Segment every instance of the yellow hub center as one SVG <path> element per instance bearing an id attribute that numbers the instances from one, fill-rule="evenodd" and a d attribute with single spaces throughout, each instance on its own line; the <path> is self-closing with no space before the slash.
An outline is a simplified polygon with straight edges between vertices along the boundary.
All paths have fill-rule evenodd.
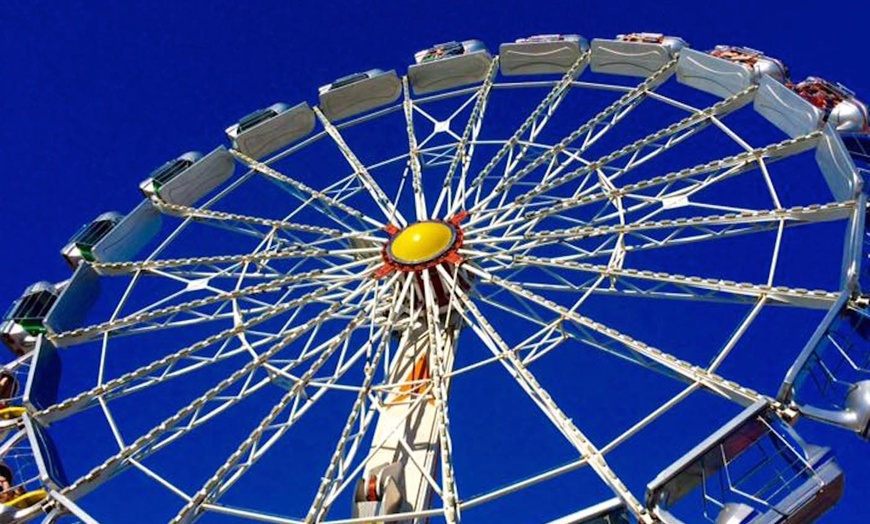
<path id="1" fill-rule="evenodd" d="M 452 226 L 443 222 L 427 221 L 417 223 L 409 226 L 397 233 L 388 246 L 388 253 L 391 259 L 400 264 L 417 264 L 431 261 L 444 254 L 454 243 L 457 234 Z"/>

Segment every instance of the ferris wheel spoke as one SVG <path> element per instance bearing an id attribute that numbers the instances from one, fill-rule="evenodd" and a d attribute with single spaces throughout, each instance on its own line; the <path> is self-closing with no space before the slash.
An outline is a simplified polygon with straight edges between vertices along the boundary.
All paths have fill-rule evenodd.
<path id="1" fill-rule="evenodd" d="M 243 337 L 241 346 L 234 350 L 226 350 L 227 346 L 234 337 L 242 337 L 256 326 L 285 313 L 292 313 L 287 323 L 293 322 L 307 305 L 317 303 L 336 308 L 346 303 L 359 292 L 343 293 L 330 300 L 326 297 L 341 285 L 333 284 L 308 293 L 298 298 L 278 304 L 261 314 L 212 335 L 204 339 L 119 377 L 100 384 L 89 390 L 37 412 L 33 416 L 39 420 L 49 422 L 70 416 L 93 405 L 99 398 L 110 399 L 128 394 L 185 374 L 195 369 L 233 356 L 239 352 L 250 352 L 253 348 L 258 347 L 271 340 L 283 337 L 285 331 L 291 331 L 293 327 L 286 325 L 277 333 L 264 335 L 264 340 L 249 344 Z M 221 344 L 212 356 L 203 356 L 203 352 L 217 343 Z M 350 309 L 361 307 L 351 302 Z M 341 310 L 337 309 L 332 313 L 337 316 Z M 362 288 L 368 281 L 363 281 Z"/>
<path id="2" fill-rule="evenodd" d="M 708 215 L 676 219 L 597 226 L 580 226 L 555 230 L 534 232 L 504 238 L 514 246 L 503 248 L 494 241 L 481 242 L 469 241 L 470 246 L 459 251 L 465 258 L 478 264 L 495 263 L 503 266 L 508 257 L 533 255 L 536 249 L 557 244 L 574 253 L 551 258 L 556 261 L 563 260 L 578 262 L 612 256 L 617 252 L 630 253 L 707 242 L 739 236 L 776 231 L 779 239 L 784 229 L 827 222 L 850 220 L 857 204 L 853 201 L 833 203 L 772 210 L 755 210 L 744 213 L 731 213 L 723 215 Z M 591 242 L 597 238 L 602 239 L 596 243 Z M 475 247 L 486 248 L 482 252 Z M 775 245 L 778 252 L 779 240 Z"/>
<path id="3" fill-rule="evenodd" d="M 380 257 L 373 257 L 369 259 L 351 261 L 341 265 L 330 268 L 289 275 L 270 281 L 227 292 L 150 311 L 137 313 L 124 317 L 66 332 L 56 334 L 49 337 L 52 342 L 63 344 L 71 342 L 77 343 L 83 341 L 88 340 L 100 335 L 117 333 L 121 328 L 152 321 L 157 318 L 173 315 L 188 310 L 237 299 L 245 296 L 277 290 L 295 284 L 304 284 L 315 278 L 355 267 L 366 266 L 376 261 Z"/>
<path id="4" fill-rule="evenodd" d="M 699 110 L 678 122 L 650 134 L 634 142 L 567 173 L 544 179 L 533 188 L 517 196 L 514 200 L 521 212 L 525 205 L 536 197 L 547 193 L 577 179 L 590 180 L 589 174 L 598 173 L 598 182 L 592 183 L 587 188 L 584 184 L 576 188 L 573 198 L 580 198 L 593 194 L 609 194 L 615 180 L 685 141 L 710 125 L 712 117 L 720 117 L 741 108 L 753 99 L 758 86 L 750 86 L 739 93 L 723 100 L 703 110 Z M 615 166 L 615 162 L 624 158 L 623 166 Z"/>
<path id="5" fill-rule="evenodd" d="M 693 297 L 703 297 L 715 300 L 720 298 L 720 294 L 727 296 L 747 297 L 753 300 L 765 297 L 772 302 L 802 307 L 824 309 L 830 308 L 839 296 L 838 292 L 774 286 L 744 282 L 736 282 L 712 278 L 678 275 L 668 273 L 617 267 L 530 256 L 513 256 L 512 262 L 540 268 L 557 268 L 595 274 L 611 279 L 611 289 L 618 294 L 634 293 L 641 295 L 648 291 L 677 295 L 681 293 L 687 293 Z M 642 282 L 650 282 L 649 287 L 643 287 Z M 618 284 L 625 285 L 621 289 Z"/>
<path id="6" fill-rule="evenodd" d="M 534 196 L 548 191 L 595 171 L 602 170 L 598 178 L 599 182 L 592 184 L 587 188 L 582 185 L 575 190 L 575 195 L 587 194 L 602 190 L 607 191 L 616 179 L 651 160 L 686 140 L 711 124 L 712 119 L 722 117 L 741 108 L 752 101 L 757 90 L 757 86 L 751 86 L 738 93 L 702 110 L 696 110 L 690 115 L 679 121 L 661 129 L 573 171 L 542 181 L 538 186 L 518 197 L 519 201 L 526 201 Z M 613 165 L 615 161 L 628 157 L 623 166 L 617 167 Z M 604 174 L 603 169 L 609 170 L 611 174 Z"/>
<path id="7" fill-rule="evenodd" d="M 341 479 L 345 477 L 362 440 L 374 418 L 375 409 L 366 409 L 366 401 L 372 393 L 372 384 L 380 362 L 390 342 L 389 338 L 395 329 L 396 316 L 405 302 L 413 282 L 413 276 L 409 274 L 403 278 L 403 284 L 395 290 L 383 332 L 374 353 L 366 362 L 364 372 L 364 379 L 333 453 L 306 517 L 305 524 L 324 521 L 333 500 L 340 492 L 337 485 Z M 402 343 L 408 339 L 403 335 L 396 353 L 402 353 Z M 354 431 L 358 419 L 360 423 L 359 429 Z M 409 326 L 405 331 L 409 331 Z"/>
<path id="8" fill-rule="evenodd" d="M 696 382 L 715 393 L 742 405 L 749 405 L 762 398 L 760 394 L 705 370 L 637 340 L 614 329 L 579 314 L 540 295 L 530 291 L 518 283 L 505 280 L 479 268 L 469 265 L 467 269 L 481 278 L 482 281 L 499 286 L 514 294 L 522 297 L 542 308 L 558 314 L 587 332 L 590 337 L 589 345 L 599 348 L 611 348 L 615 354 L 619 354 L 631 361 L 639 362 L 630 356 L 626 356 L 619 348 L 626 350 L 632 355 L 650 364 L 649 368 L 656 369 L 690 383 Z M 617 349 L 612 348 L 615 342 Z"/>
<path id="9" fill-rule="evenodd" d="M 353 333 L 364 323 L 365 317 L 377 303 L 380 289 L 375 290 L 376 299 L 367 305 L 360 316 L 349 322 L 332 343 L 325 349 L 286 394 L 272 408 L 259 424 L 215 473 L 177 514 L 170 522 L 176 524 L 193 521 L 203 511 L 202 504 L 216 500 L 255 464 L 281 437 L 299 418 L 292 410 L 286 422 L 276 423 L 277 419 L 298 399 L 299 395 L 320 370 Z M 363 345 L 358 353 L 366 354 L 384 329 L 380 327 L 378 332 Z M 382 287 L 391 290 L 399 276 L 395 275 L 380 287 L 380 282 L 375 283 L 376 288 Z"/>
<path id="10" fill-rule="evenodd" d="M 413 119 L 413 104 L 410 97 L 410 89 L 407 77 L 403 77 L 402 81 L 403 91 L 403 104 L 409 148 L 409 160 L 412 176 L 412 188 L 414 195 L 416 217 L 418 221 L 428 219 L 425 195 L 423 190 L 422 177 L 422 168 L 420 160 L 420 154 L 415 131 Z M 397 205 L 397 201 L 393 201 L 393 208 Z M 402 185 L 398 190 L 401 191 Z M 398 194 L 396 198 L 398 201 Z"/>
<path id="11" fill-rule="evenodd" d="M 750 172 L 757 167 L 767 184 L 769 177 L 767 173 L 767 164 L 799 154 L 814 146 L 820 137 L 817 132 L 730 157 L 659 177 L 629 185 L 610 191 L 610 195 L 618 194 L 625 198 L 640 202 L 627 206 L 626 213 L 635 214 L 644 209 L 655 206 L 654 210 L 639 220 L 648 220 L 670 208 L 690 206 L 716 208 L 702 202 L 697 202 L 691 199 L 701 191 L 732 177 Z M 608 195 L 591 195 L 578 201 L 572 198 L 566 201 L 564 205 L 575 208 L 578 202 L 586 204 L 607 199 Z M 774 207 L 781 209 L 775 190 L 771 189 Z M 599 222 L 611 219 L 614 215 L 607 215 L 592 221 Z M 654 188 L 658 189 L 652 194 L 642 193 Z M 727 206 L 717 208 L 729 210 Z M 563 204 L 555 204 L 560 208 Z"/>
<path id="12" fill-rule="evenodd" d="M 475 305 L 459 290 L 462 309 L 468 313 L 466 320 L 475 334 L 502 364 L 511 376 L 556 428 L 609 488 L 617 495 L 642 523 L 654 523 L 643 505 L 629 490 L 607 463 L 602 452 L 593 443 L 562 410 L 548 392 L 538 381 L 533 374 Z"/>
<path id="13" fill-rule="evenodd" d="M 525 355 L 522 359 L 523 364 L 528 365 L 562 345 L 567 338 L 574 338 L 572 334 L 564 329 L 561 319 L 545 320 L 538 317 L 534 317 L 496 300 L 478 296 L 477 300 L 497 310 L 510 314 L 539 328 L 513 347 L 511 351 L 519 356 Z M 447 377 L 451 379 L 457 376 L 497 363 L 501 357 L 495 355 L 491 357 L 467 364 L 463 367 L 453 370 Z"/>
<path id="14" fill-rule="evenodd" d="M 234 213 L 222 212 L 211 209 L 205 209 L 156 201 L 155 206 L 163 212 L 184 218 L 192 218 L 196 220 L 205 222 L 212 221 L 237 223 L 263 226 L 273 229 L 309 233 L 332 237 L 339 237 L 343 233 L 336 229 L 289 222 L 280 220 L 274 220 Z"/>
<path id="15" fill-rule="evenodd" d="M 500 237 L 485 237 L 468 239 L 463 244 L 470 246 L 482 245 L 487 246 L 501 242 L 526 242 L 509 248 L 500 249 L 490 255 L 503 255 L 525 251 L 557 242 L 569 242 L 598 237 L 608 237 L 614 235 L 632 235 L 652 232 L 665 231 L 667 239 L 690 232 L 694 234 L 720 234 L 743 227 L 777 227 L 779 223 L 794 225 L 821 223 L 848 219 L 857 204 L 854 200 L 804 206 L 713 215 L 701 215 L 690 217 L 594 226 L 579 226 L 550 230 L 530 231 L 520 235 Z"/>
<path id="16" fill-rule="evenodd" d="M 277 383 L 296 384 L 300 382 L 300 378 L 292 374 L 295 369 L 326 351 L 340 338 L 334 337 L 315 345 L 316 338 L 319 333 L 312 329 L 297 359 L 269 359 L 262 364 L 261 369 L 268 374 L 256 381 L 253 372 L 241 391 L 229 398 L 213 401 L 209 410 L 204 406 L 194 413 L 191 421 L 185 428 L 184 432 L 179 431 L 154 445 L 150 452 L 155 452 L 167 446 L 195 427 L 205 423 L 262 389 Z M 338 384 L 340 379 L 365 356 L 366 348 L 359 349 L 348 355 L 343 351 L 347 349 L 348 337 L 341 340 L 342 353 L 332 373 L 319 379 L 312 379 L 304 386 L 305 390 L 300 391 L 293 403 L 291 417 L 294 421 L 301 417 L 317 403 L 327 391 L 353 391 L 359 389 Z M 348 315 L 361 307 L 355 306 L 338 310 L 328 320 L 342 319 L 355 320 L 360 316 Z M 276 335 L 268 340 L 280 339 L 280 335 Z"/>
<path id="17" fill-rule="evenodd" d="M 289 287 L 274 303 L 254 299 L 250 297 L 242 297 L 219 303 L 215 310 L 184 309 L 156 320 L 145 321 L 124 327 L 114 331 L 103 333 L 104 337 L 116 337 L 138 335 L 154 331 L 164 331 L 171 328 L 182 328 L 194 325 L 225 321 L 230 324 L 245 315 L 257 315 L 263 313 L 271 313 L 294 293 L 303 292 L 333 283 L 328 280 L 312 279 L 311 282 Z M 345 288 L 349 284 L 355 283 L 361 279 L 352 280 L 343 277 L 337 287 L 331 288 L 331 293 L 317 298 L 319 302 L 334 300 L 340 300 L 352 290 Z"/>
<path id="18" fill-rule="evenodd" d="M 642 102 L 644 98 L 636 98 L 611 115 L 605 121 L 599 121 L 589 128 L 583 143 L 575 153 L 567 149 L 562 149 L 561 153 L 568 158 L 560 163 L 558 153 L 548 160 L 544 178 L 551 176 L 573 162 L 585 162 L 580 155 L 585 151 Z M 549 150 L 549 145 L 540 144 L 535 142 L 537 137 L 549 121 L 569 91 L 565 89 L 549 103 L 548 109 L 531 128 L 528 139 L 516 143 L 521 146 L 518 152 L 514 155 L 512 150 L 505 165 L 503 177 L 508 177 L 522 161 L 527 160 L 530 150 L 532 154 L 531 161 L 535 161 Z M 487 206 L 486 212 L 493 215 L 492 220 L 496 219 L 498 213 L 492 213 L 493 207 L 503 207 L 507 201 L 509 196 L 508 190 L 502 192 L 497 206 Z M 516 187 L 521 187 L 525 185 L 535 186 L 528 182 L 519 181 L 512 184 Z M 597 125 L 605 126 L 592 137 Z M 480 196 L 479 190 L 475 197 L 479 202 Z M 542 146 L 544 151 L 539 150 Z"/>
<path id="19" fill-rule="evenodd" d="M 447 214 L 452 215 L 455 211 L 451 203 L 454 184 L 453 180 L 457 169 L 461 163 L 461 173 L 455 189 L 455 198 L 459 198 L 465 192 L 465 181 L 475 149 L 474 143 L 479 134 L 490 96 L 499 61 L 497 57 L 491 61 L 487 75 L 477 91 L 475 103 L 459 141 L 455 147 L 455 152 L 452 158 L 431 216 L 439 216 L 442 205 L 446 203 L 448 207 Z"/>
<path id="20" fill-rule="evenodd" d="M 142 261 L 116 262 L 95 262 L 90 265 L 98 274 L 111 276 L 132 274 L 192 266 L 215 266 L 219 264 L 229 264 L 233 266 L 248 263 L 258 264 L 276 260 L 298 258 L 324 258 L 330 256 L 349 258 L 369 255 L 380 250 L 376 247 L 335 248 L 332 244 L 342 245 L 339 242 L 347 242 L 351 244 L 355 241 L 368 242 L 374 244 L 383 243 L 386 239 L 375 235 L 379 230 L 366 231 L 345 233 L 337 237 L 310 241 L 302 245 L 287 247 L 244 254 L 166 259 L 150 259 Z M 214 268 L 218 271 L 224 270 Z"/>
<path id="21" fill-rule="evenodd" d="M 572 83 L 576 77 L 578 71 L 588 63 L 590 52 L 583 53 L 571 66 L 531 113 L 520 125 L 478 174 L 474 178 L 469 187 L 467 193 L 470 194 L 479 189 L 490 174 L 495 168 L 516 145 L 520 143 L 524 134 L 529 130 L 532 137 L 536 137 L 545 126 L 553 112 L 568 92 Z"/>
<path id="22" fill-rule="evenodd" d="M 202 420 L 191 419 L 208 403 L 213 402 L 225 405 L 228 401 L 220 395 L 234 384 L 258 371 L 271 358 L 290 344 L 300 339 L 307 333 L 318 328 L 320 324 L 330 319 L 332 315 L 341 309 L 341 305 L 333 304 L 314 317 L 284 333 L 280 341 L 234 372 L 215 386 L 140 437 L 82 477 L 62 490 L 63 494 L 73 499 L 79 498 L 129 466 L 130 459 L 139 460 L 150 453 L 165 440 L 179 438 L 201 424 Z M 361 323 L 368 315 L 373 306 L 364 300 L 366 294 L 377 284 L 369 279 L 359 287 L 354 295 L 346 298 L 345 304 L 356 303 L 356 308 L 360 310 L 352 324 Z M 325 348 L 318 352 L 309 352 L 309 356 L 317 355 L 317 360 L 309 370 L 322 367 L 323 356 L 326 352 L 332 354 L 348 334 L 346 329 L 328 340 Z M 187 425 L 178 426 L 187 419 Z"/>
<path id="23" fill-rule="evenodd" d="M 431 375 L 430 388 L 434 405 L 441 472 L 441 496 L 445 521 L 449 524 L 459 523 L 459 498 L 453 463 L 452 442 L 450 431 L 450 421 L 447 404 L 448 384 L 445 376 L 448 366 L 452 367 L 452 355 L 458 327 L 450 314 L 454 311 L 456 296 L 459 287 L 454 276 L 448 284 L 451 291 L 448 307 L 447 322 L 454 321 L 454 325 L 442 325 L 442 318 L 438 306 L 430 272 L 424 270 L 422 274 L 424 297 L 427 314 L 426 322 L 428 351 Z"/>
<path id="24" fill-rule="evenodd" d="M 747 152 L 719 159 L 703 164 L 606 191 L 572 196 L 553 203 L 547 207 L 524 213 L 520 204 L 502 211 L 503 219 L 492 224 L 480 227 L 470 227 L 468 232 L 487 233 L 510 226 L 522 225 L 528 228 L 545 218 L 553 216 L 565 216 L 565 212 L 579 207 L 608 201 L 615 197 L 626 197 L 656 188 L 660 188 L 654 198 L 626 208 L 625 213 L 633 213 L 640 209 L 685 196 L 687 192 L 699 189 L 754 169 L 760 158 L 769 163 L 775 160 L 791 157 L 814 147 L 822 136 L 818 131 L 797 138 L 789 139 Z M 688 188 L 674 189 L 676 183 L 689 183 Z M 605 218 L 612 219 L 612 215 Z M 698 180 L 701 175 L 704 179 Z"/>
<path id="25" fill-rule="evenodd" d="M 580 138 L 588 133 L 639 99 L 645 98 L 648 92 L 658 86 L 673 74 L 676 66 L 676 60 L 673 60 L 648 77 L 640 84 L 576 129 L 550 149 L 521 170 L 508 176 L 501 178 L 490 193 L 485 197 L 477 200 L 469 210 L 471 214 L 481 214 L 492 201 L 511 189 L 516 183 L 543 165 L 552 160 Z M 478 186 L 483 183 L 484 177 L 478 176 L 475 181 Z M 485 167 L 483 173 L 489 174 Z"/>
<path id="26" fill-rule="evenodd" d="M 287 186 L 304 201 L 310 200 L 319 202 L 327 208 L 340 211 L 347 215 L 376 228 L 383 228 L 384 224 L 372 218 L 358 210 L 319 191 L 314 189 L 299 181 L 277 171 L 266 164 L 259 162 L 232 148 L 230 153 L 249 168 L 269 178 Z M 349 226 L 332 212 L 320 209 L 324 216 L 335 219 L 347 229 L 355 229 Z"/>
<path id="27" fill-rule="evenodd" d="M 397 222 L 402 225 L 406 225 L 407 221 L 386 195 L 367 169 L 348 146 L 340 132 L 323 114 L 316 106 L 314 111 L 327 133 L 331 137 L 341 153 L 362 184 L 390 223 Z"/>
<path id="28" fill-rule="evenodd" d="M 410 425 L 417 426 L 420 412 L 432 401 L 429 377 L 418 381 L 404 379 L 403 369 L 396 367 L 403 359 L 402 355 L 409 351 L 419 355 L 420 345 L 426 345 L 425 335 L 421 335 L 419 326 L 423 323 L 424 307 L 412 307 L 409 318 L 404 318 L 395 326 L 401 331 L 393 365 L 384 360 L 384 372 L 387 382 L 372 388 L 377 395 L 369 401 L 379 417 L 387 417 L 386 425 L 380 420 L 369 452 L 350 473 L 344 472 L 342 482 L 331 489 L 324 503 L 324 507 L 330 507 L 341 493 L 363 473 L 363 469 L 367 467 L 387 450 L 399 451 L 407 460 L 405 474 L 406 483 L 410 481 L 409 477 L 419 475 L 419 481 L 424 484 L 423 493 L 433 493 L 440 497 L 442 493 L 439 483 L 433 478 L 427 448 L 421 448 L 419 439 L 405 433 Z M 418 508 L 428 506 L 429 495 L 416 499 L 425 506 L 411 505 L 419 509 L 389 515 L 385 520 L 417 519 L 442 513 L 441 510 L 422 510 Z M 369 418 L 359 433 L 360 438 L 364 434 L 373 419 Z M 352 455 L 343 463 L 346 471 L 352 464 Z M 409 274 L 405 286 L 416 280 Z M 394 409 L 400 409 L 401 413 L 397 414 Z M 341 519 L 335 522 L 345 522 Z"/>

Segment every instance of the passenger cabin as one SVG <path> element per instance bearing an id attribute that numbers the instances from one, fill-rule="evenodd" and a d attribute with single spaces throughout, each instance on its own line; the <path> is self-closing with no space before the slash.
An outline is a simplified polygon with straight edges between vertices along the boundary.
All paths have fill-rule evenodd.
<path id="1" fill-rule="evenodd" d="M 275 103 L 268 107 L 246 115 L 235 124 L 226 129 L 227 136 L 232 141 L 233 147 L 245 155 L 256 160 L 266 156 L 309 134 L 313 130 L 315 123 L 315 115 L 306 102 L 291 107 L 283 103 Z"/>
<path id="2" fill-rule="evenodd" d="M 502 43 L 499 50 L 501 73 L 507 76 L 522 75 L 557 74 L 563 74 L 589 50 L 589 43 L 584 37 L 574 34 L 565 35 L 556 34 L 552 35 L 540 35 L 517 39 L 514 43 Z M 575 73 L 579 76 L 585 68 L 584 64 Z"/>
<path id="3" fill-rule="evenodd" d="M 808 524 L 830 509 L 841 496 L 843 487 L 843 472 L 828 449 L 803 443 L 791 427 L 781 420 L 765 401 L 760 401 L 745 410 L 659 475 L 647 487 L 646 506 L 664 524 L 693 524 L 703 522 L 719 524 Z"/>
<path id="4" fill-rule="evenodd" d="M 592 56 L 590 66 L 594 72 L 638 77 L 648 77 L 660 69 L 676 57 L 679 52 L 689 46 L 682 38 L 655 33 L 632 33 L 617 35 L 616 39 L 611 40 L 603 39 L 593 39 L 591 43 Z"/>
<path id="5" fill-rule="evenodd" d="M 41 281 L 27 287 L 19 299 L 15 301 L 4 316 L 3 321 L 0 325 L 0 334 L 4 343 L 15 355 L 23 355 L 32 350 L 35 345 L 38 336 L 47 332 L 45 320 L 61 293 L 61 289 L 49 282 Z"/>
<path id="6" fill-rule="evenodd" d="M 752 71 L 753 75 L 756 79 L 765 74 L 783 83 L 787 83 L 790 79 L 789 74 L 789 69 L 781 60 L 767 56 L 762 52 L 751 48 L 734 46 L 719 45 L 709 52 L 711 56 L 739 64 Z"/>
<path id="7" fill-rule="evenodd" d="M 811 133 L 819 129 L 823 122 L 824 112 L 803 98 L 789 86 L 783 84 L 769 76 L 763 76 L 758 83 L 759 86 L 754 98 L 753 105 L 755 111 L 789 136 L 795 138 Z"/>
<path id="8" fill-rule="evenodd" d="M 870 131 L 870 119 L 867 106 L 855 97 L 855 93 L 839 83 L 832 83 L 817 77 L 808 77 L 807 79 L 793 86 L 793 90 L 802 98 L 823 112 L 823 120 L 831 124 L 837 131 L 846 132 L 861 132 Z"/>
<path id="9" fill-rule="evenodd" d="M 681 51 L 677 68 L 677 80 L 681 83 L 723 98 L 732 96 L 759 82 L 765 74 L 783 85 L 789 81 L 788 69 L 780 60 L 766 56 L 761 52 L 750 48 L 720 45 L 707 53 L 689 49 Z"/>
<path id="10" fill-rule="evenodd" d="M 855 431 L 861 438 L 870 439 L 870 340 L 870 312 L 866 309 L 854 309 L 843 296 L 829 312 L 788 373 L 780 389 L 778 400 L 789 403 L 795 403 L 804 416 Z"/>
<path id="11" fill-rule="evenodd" d="M 175 159 L 164 164 L 152 172 L 145 180 L 140 183 L 140 189 L 146 198 L 156 198 L 166 203 L 187 206 L 193 204 L 222 184 L 232 176 L 235 166 L 232 156 L 228 152 L 225 147 L 220 146 L 205 156 L 198 152 L 188 152 Z"/>
<path id="12" fill-rule="evenodd" d="M 385 72 L 379 69 L 373 69 L 367 71 L 346 76 L 319 88 L 319 104 L 325 116 L 330 120 L 338 120 L 357 115 L 376 108 L 396 102 L 402 94 L 402 83 L 394 71 Z"/>
<path id="13" fill-rule="evenodd" d="M 26 288 L 23 294 L 9 309 L 0 325 L 0 335 L 9 349 L 18 356 L 29 353 L 35 346 L 40 335 L 68 331 L 80 327 L 99 295 L 100 289 L 99 275 L 87 264 L 81 264 L 70 279 L 56 284 L 45 282 L 38 282 Z"/>
<path id="14" fill-rule="evenodd" d="M 58 491 L 68 485 L 57 451 L 49 434 L 45 429 L 27 416 L 22 417 L 23 429 L 10 438 L 10 442 L 4 443 L 5 457 L 14 457 L 14 462 L 0 463 L 0 475 L 11 486 L 0 494 L 0 523 L 24 522 L 41 513 L 43 509 L 41 503 L 47 499 L 50 491 Z M 36 469 L 37 475 L 31 474 Z"/>
<path id="15" fill-rule="evenodd" d="M 62 251 L 63 256 L 66 261 L 72 268 L 76 268 L 82 260 L 91 261 L 95 260 L 92 248 L 122 221 L 123 215 L 117 212 L 107 212 L 100 215 L 94 220 L 82 226 L 70 239 Z"/>
<path id="16" fill-rule="evenodd" d="M 19 382 L 14 372 L 13 372 L 4 368 L 0 370 L 0 412 L 1 412 L 12 405 L 14 399 L 18 396 L 19 390 Z"/>
<path id="17" fill-rule="evenodd" d="M 629 514 L 621 500 L 617 498 L 613 498 L 584 510 L 565 516 L 550 522 L 547 524 L 630 524 Z"/>
<path id="18" fill-rule="evenodd" d="M 131 260 L 143 248 L 148 244 L 159 231 L 162 223 L 162 216 L 149 200 L 144 200 L 126 216 L 116 212 L 107 212 L 81 227 L 62 249 L 62 254 L 67 263 L 74 269 L 83 261 L 94 262 L 115 262 Z"/>
<path id="19" fill-rule="evenodd" d="M 20 384 L 19 375 L 26 376 L 26 369 L 22 366 L 14 367 L 14 362 L 7 367 L 0 367 L 0 442 L 4 441 L 9 432 L 17 427 L 19 423 L 19 419 L 24 415 L 26 411 L 22 405 L 21 389 Z"/>
<path id="20" fill-rule="evenodd" d="M 415 53 L 415 64 L 408 69 L 408 78 L 415 94 L 425 94 L 481 82 L 485 80 L 491 64 L 492 57 L 481 40 L 468 40 L 461 42 L 447 42 Z"/>

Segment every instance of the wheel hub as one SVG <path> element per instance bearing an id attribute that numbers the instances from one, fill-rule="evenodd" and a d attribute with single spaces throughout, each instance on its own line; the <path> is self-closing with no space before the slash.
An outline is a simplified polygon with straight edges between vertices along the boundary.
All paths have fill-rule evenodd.
<path id="1" fill-rule="evenodd" d="M 457 264 L 462 263 L 462 258 L 457 252 L 462 245 L 464 236 L 459 224 L 468 214 L 462 213 L 447 220 L 425 220 L 417 222 L 400 229 L 392 225 L 385 228 L 391 237 L 384 246 L 382 255 L 383 265 L 376 276 L 383 276 L 394 271 L 411 272 L 419 272 L 446 262 Z"/>
<path id="2" fill-rule="evenodd" d="M 446 253 L 455 243 L 457 236 L 456 228 L 450 224 L 438 221 L 423 221 L 411 225 L 399 231 L 387 244 L 387 254 L 391 261 L 403 265 L 413 265 L 424 264 L 440 257 Z"/>

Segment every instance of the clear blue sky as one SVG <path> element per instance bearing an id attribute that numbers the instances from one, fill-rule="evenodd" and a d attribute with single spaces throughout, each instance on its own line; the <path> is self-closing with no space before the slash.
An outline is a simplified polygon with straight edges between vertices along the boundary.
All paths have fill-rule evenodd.
<path id="1" fill-rule="evenodd" d="M 610 37 L 620 32 L 653 31 L 679 35 L 701 50 L 720 43 L 739 44 L 763 50 L 790 65 L 795 80 L 812 74 L 839 81 L 870 99 L 870 75 L 865 62 L 867 5 L 831 6 L 832 14 L 794 2 L 630 2 L 626 1 L 444 2 L 243 2 L 222 0 L 211 2 L 7 2 L 0 5 L 0 62 L 3 124 L 0 128 L 0 162 L 4 196 L 0 210 L 0 244 L 6 247 L 0 262 L 0 307 L 16 298 L 27 284 L 36 280 L 62 281 L 69 273 L 57 251 L 79 225 L 107 209 L 129 210 L 139 198 L 137 183 L 157 165 L 182 152 L 195 149 L 208 150 L 225 141 L 222 130 L 243 114 L 278 100 L 316 102 L 316 87 L 346 74 L 374 67 L 404 71 L 414 52 L 433 43 L 479 37 L 495 50 L 499 43 L 538 33 L 579 33 L 588 37 Z M 866 521 L 866 494 L 870 492 L 870 446 L 848 433 L 805 423 L 799 427 L 814 442 L 836 447 L 848 477 L 844 500 L 823 522 L 857 523 Z M 121 512 L 109 522 L 151 522 Z"/>

